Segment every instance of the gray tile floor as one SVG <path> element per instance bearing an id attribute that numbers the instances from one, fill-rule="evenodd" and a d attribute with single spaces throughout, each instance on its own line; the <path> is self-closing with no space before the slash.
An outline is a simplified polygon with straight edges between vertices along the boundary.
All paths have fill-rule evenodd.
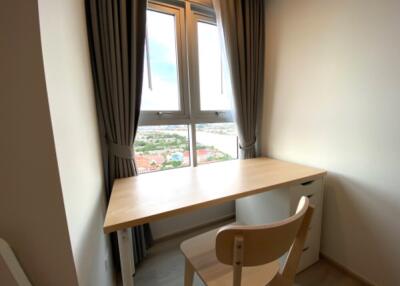
<path id="1" fill-rule="evenodd" d="M 135 286 L 176 286 L 183 285 L 184 259 L 179 250 L 179 246 L 182 241 L 197 234 L 208 230 L 210 228 L 207 228 L 185 235 L 180 236 L 170 240 L 158 243 L 151 248 L 148 256 L 142 264 L 136 269 Z M 296 286 L 363 286 L 366 285 L 354 279 L 324 260 L 320 261 L 298 275 L 296 279 Z M 195 286 L 204 286 L 198 277 L 195 276 Z M 218 225 L 213 227 L 218 227 Z"/>

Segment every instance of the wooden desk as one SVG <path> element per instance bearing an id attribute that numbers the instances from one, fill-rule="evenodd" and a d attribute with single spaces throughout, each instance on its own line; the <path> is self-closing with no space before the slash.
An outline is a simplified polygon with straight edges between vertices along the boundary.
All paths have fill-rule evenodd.
<path id="1" fill-rule="evenodd" d="M 130 233 L 127 228 L 155 221 L 164 218 L 220 204 L 240 198 L 299 183 L 320 178 L 327 173 L 322 170 L 282 161 L 266 158 L 258 158 L 246 160 L 236 160 L 199 166 L 152 173 L 133 177 L 115 180 L 104 223 L 104 233 L 118 231 L 118 235 L 123 281 L 124 285 L 133 285 L 133 279 L 131 275 L 134 271 Z"/>

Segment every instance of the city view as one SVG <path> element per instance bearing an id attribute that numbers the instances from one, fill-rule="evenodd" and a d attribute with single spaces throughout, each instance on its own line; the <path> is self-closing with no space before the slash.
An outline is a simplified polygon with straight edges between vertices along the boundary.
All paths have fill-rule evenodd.
<path id="1" fill-rule="evenodd" d="M 139 173 L 143 173 L 182 167 L 190 166 L 189 130 L 187 125 L 166 125 L 162 126 L 143 126 L 139 127 L 134 145 L 135 155 L 135 160 Z M 234 123 L 215 123 L 213 124 L 196 124 L 196 146 L 197 160 L 199 164 L 236 159 L 237 157 L 237 137 Z"/>

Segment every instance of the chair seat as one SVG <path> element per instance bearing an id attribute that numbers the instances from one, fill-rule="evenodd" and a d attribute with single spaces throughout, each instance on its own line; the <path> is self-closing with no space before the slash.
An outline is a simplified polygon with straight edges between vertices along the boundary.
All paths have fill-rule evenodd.
<path id="1" fill-rule="evenodd" d="M 185 241 L 181 244 L 181 250 L 203 282 L 209 286 L 228 286 L 232 286 L 233 276 L 233 267 L 229 265 L 225 265 L 218 261 L 215 251 L 215 240 L 218 229 L 215 229 L 192 238 Z M 250 267 L 243 267 L 242 272 L 242 285 L 250 285 L 252 286 L 265 285 L 271 282 L 279 271 L 280 266 L 278 260 L 277 260 L 270 263 L 258 266 Z"/>

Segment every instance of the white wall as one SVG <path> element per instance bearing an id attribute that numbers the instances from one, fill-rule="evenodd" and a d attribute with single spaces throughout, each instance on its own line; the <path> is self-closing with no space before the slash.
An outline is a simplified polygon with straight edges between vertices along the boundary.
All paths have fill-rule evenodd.
<path id="1" fill-rule="evenodd" d="M 39 0 L 39 10 L 43 55 L 47 88 L 58 163 L 72 248 L 79 285 L 114 285 L 109 238 L 103 234 L 102 228 L 105 212 L 105 198 L 103 186 L 103 175 L 96 113 L 93 90 L 85 19 L 84 0 Z"/>
<path id="2" fill-rule="evenodd" d="M 55 285 L 62 286 L 78 286 L 68 231 L 67 222 L 62 195 L 50 118 L 41 51 L 37 1 L 13 0 L 1 1 L 0 16 L 0 121 L 0 236 L 8 241 L 32 284 L 47 286 Z M 0 273 L 0 285 L 7 285 L 3 277 Z"/>
<path id="3" fill-rule="evenodd" d="M 230 202 L 222 205 L 211 207 L 182 215 L 176 216 L 158 221 L 151 224 L 151 229 L 153 237 L 156 240 L 180 232 L 193 228 L 217 221 L 225 219 L 231 217 L 235 215 L 235 209 L 234 202 Z"/>
<path id="4" fill-rule="evenodd" d="M 356 0 L 323 1 L 319 0 L 269 0 L 267 4 L 266 88 L 265 92 L 262 145 L 263 154 L 278 158 L 328 169 L 324 214 L 322 252 L 353 271 L 379 286 L 398 285 L 400 280 L 400 229 L 398 221 L 400 217 L 400 54 L 400 1 Z"/>

